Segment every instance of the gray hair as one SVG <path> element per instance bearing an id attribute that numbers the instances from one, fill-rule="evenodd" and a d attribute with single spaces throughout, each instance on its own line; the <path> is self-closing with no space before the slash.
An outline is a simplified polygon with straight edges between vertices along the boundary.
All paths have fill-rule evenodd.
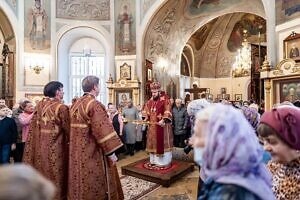
<path id="1" fill-rule="evenodd" d="M 55 192 L 55 188 L 53 184 L 34 169 L 28 165 L 22 164 L 17 164 L 13 165 L 6 165 L 0 167 L 0 186 L 1 184 L 0 191 L 0 199 L 19 200 L 50 200 L 54 198 Z"/>
<path id="2" fill-rule="evenodd" d="M 82 81 L 82 88 L 84 92 L 91 92 L 94 88 L 94 86 L 99 84 L 99 78 L 95 76 L 89 75 L 91 76 L 86 76 Z"/>

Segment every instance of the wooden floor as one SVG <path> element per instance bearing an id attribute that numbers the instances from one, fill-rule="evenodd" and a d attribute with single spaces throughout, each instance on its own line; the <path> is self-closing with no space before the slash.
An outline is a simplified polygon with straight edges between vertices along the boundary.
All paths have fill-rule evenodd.
<path id="1" fill-rule="evenodd" d="M 192 200 L 196 199 L 197 192 L 197 188 L 199 173 L 197 169 L 195 168 L 193 172 L 188 174 L 182 178 L 171 184 L 171 186 L 167 188 L 165 187 L 160 187 L 154 191 L 143 198 L 143 200 Z M 132 156 L 128 156 L 124 158 L 121 159 L 117 164 L 119 173 L 121 174 L 121 167 L 132 163 L 137 161 L 148 157 L 148 155 L 144 152 L 139 152 Z"/>

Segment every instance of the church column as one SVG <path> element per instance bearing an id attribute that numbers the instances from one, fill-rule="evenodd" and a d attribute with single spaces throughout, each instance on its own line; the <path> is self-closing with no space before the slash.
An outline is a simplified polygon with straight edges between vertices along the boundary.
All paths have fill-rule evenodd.
<path id="1" fill-rule="evenodd" d="M 270 111 L 271 109 L 271 95 L 270 90 L 271 92 L 271 81 L 270 79 L 266 79 L 264 80 L 265 92 L 265 111 Z"/>
<path id="2" fill-rule="evenodd" d="M 276 40 L 276 33 L 275 29 L 276 23 L 275 25 L 276 15 L 275 16 L 276 9 L 275 4 L 275 0 L 263 0 L 264 7 L 265 9 L 266 19 L 267 41 L 267 56 L 269 63 L 270 61 L 271 66 L 276 66 L 277 60 L 276 49 L 277 51 Z"/>

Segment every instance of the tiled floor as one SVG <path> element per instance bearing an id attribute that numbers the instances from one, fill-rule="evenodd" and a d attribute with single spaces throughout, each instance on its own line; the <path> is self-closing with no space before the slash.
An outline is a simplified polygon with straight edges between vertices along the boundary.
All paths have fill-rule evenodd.
<path id="1" fill-rule="evenodd" d="M 191 173 L 185 176 L 171 185 L 171 186 L 167 188 L 163 187 L 160 187 L 143 198 L 143 200 L 192 200 L 196 199 L 198 181 L 199 173 L 196 167 L 195 168 L 194 172 Z M 143 152 L 138 152 L 133 157 L 129 156 L 121 159 L 117 164 L 119 172 L 121 172 L 121 166 L 123 166 L 134 162 L 141 159 L 146 158 L 148 157 L 147 153 Z"/>

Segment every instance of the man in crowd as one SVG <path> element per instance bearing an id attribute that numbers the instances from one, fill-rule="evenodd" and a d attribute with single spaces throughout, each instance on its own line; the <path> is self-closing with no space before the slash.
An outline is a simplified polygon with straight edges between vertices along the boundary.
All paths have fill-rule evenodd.
<path id="1" fill-rule="evenodd" d="M 13 151 L 16 147 L 15 142 L 16 144 L 17 136 L 17 128 L 16 124 L 14 120 L 8 117 L 6 112 L 7 106 L 6 106 L 2 104 L 0 106 L 0 165 L 9 163 L 10 155 L 12 149 Z"/>
<path id="2" fill-rule="evenodd" d="M 130 122 L 125 123 L 124 130 L 125 136 L 125 141 L 127 148 L 127 154 L 130 154 L 132 157 L 134 154 L 134 146 L 136 142 L 137 130 L 137 125 L 131 122 L 130 121 L 135 120 L 137 120 L 139 119 L 137 107 L 133 106 L 132 100 L 129 100 L 126 109 L 125 107 L 121 115 L 125 118 L 125 122 L 128 120 Z"/>
<path id="3" fill-rule="evenodd" d="M 185 147 L 185 139 L 187 139 L 187 134 L 188 118 L 187 111 L 185 107 L 183 106 L 182 101 L 181 99 L 176 99 L 175 102 L 176 107 L 173 107 L 172 112 L 173 119 L 172 124 L 173 124 L 174 142 L 174 146 L 182 148 Z"/>
<path id="4" fill-rule="evenodd" d="M 149 120 L 150 123 L 147 135 L 147 142 L 146 151 L 150 153 L 150 162 L 152 165 L 163 166 L 170 166 L 172 159 L 173 135 L 172 136 L 171 121 L 172 117 L 171 110 L 171 106 L 170 102 L 168 98 L 165 94 L 161 94 L 161 86 L 159 82 L 153 82 L 150 86 L 151 91 L 152 95 L 151 99 L 147 101 L 147 102 L 142 113 L 145 120 Z"/>
<path id="5" fill-rule="evenodd" d="M 55 184 L 57 191 L 55 199 L 64 200 L 68 199 L 66 194 L 67 188 L 68 152 L 68 142 L 70 126 L 69 113 L 69 107 L 61 103 L 64 95 L 63 84 L 57 81 L 50 81 L 44 88 L 44 93 L 45 97 L 37 105 L 30 125 L 28 139 L 25 148 L 23 161 L 26 163 L 31 165 L 52 181 Z"/>
<path id="6" fill-rule="evenodd" d="M 86 76 L 82 82 L 82 88 L 84 92 L 84 95 L 76 100 L 72 105 L 70 109 L 71 124 L 70 139 L 69 173 L 68 194 L 68 200 L 75 200 L 112 199 L 117 200 L 124 199 L 120 181 L 117 170 L 115 165 L 117 158 L 114 153 L 118 149 L 123 146 L 121 141 L 113 127 L 108 117 L 104 105 L 95 99 L 99 94 L 99 78 L 95 76 Z"/>

